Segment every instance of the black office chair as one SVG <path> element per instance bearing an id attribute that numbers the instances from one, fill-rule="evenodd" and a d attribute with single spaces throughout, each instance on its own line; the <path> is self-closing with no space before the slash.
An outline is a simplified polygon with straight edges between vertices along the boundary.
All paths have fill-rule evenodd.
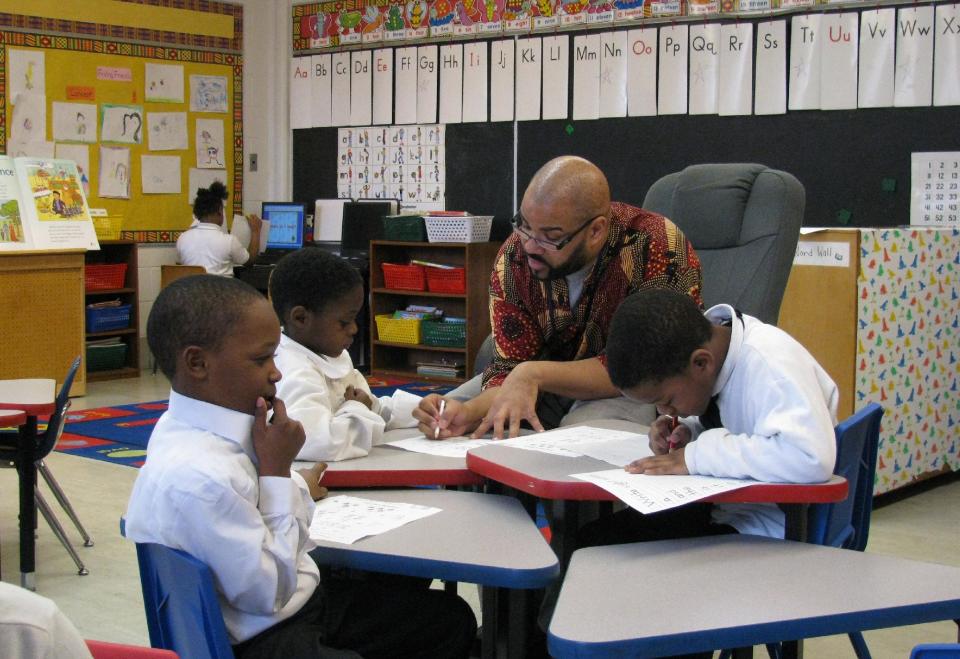
<path id="1" fill-rule="evenodd" d="M 791 174 L 753 163 L 693 164 L 681 171 L 664 176 L 652 185 L 645 196 L 643 208 L 665 215 L 679 227 L 696 250 L 701 262 L 703 277 L 702 293 L 705 307 L 726 303 L 767 323 L 776 324 L 782 299 L 794 258 L 805 207 L 805 191 L 803 185 Z"/>
<path id="2" fill-rule="evenodd" d="M 45 432 L 39 436 L 33 459 L 39 472 L 43 477 L 55 497 L 79 531 L 86 547 L 93 546 L 93 542 L 59 484 L 43 459 L 52 451 L 63 431 L 67 412 L 70 406 L 69 394 L 72 384 L 81 362 L 79 355 L 73 362 L 55 399 L 55 410 L 48 422 Z M 39 489 L 35 486 L 34 493 L 37 507 L 51 528 L 53 532 L 70 555 L 77 567 L 79 575 L 83 576 L 89 573 L 66 534 L 64 529 Z M 17 432 L 1 432 L 0 437 L 0 461 L 16 467 L 19 459 L 17 448 L 19 438 Z"/>

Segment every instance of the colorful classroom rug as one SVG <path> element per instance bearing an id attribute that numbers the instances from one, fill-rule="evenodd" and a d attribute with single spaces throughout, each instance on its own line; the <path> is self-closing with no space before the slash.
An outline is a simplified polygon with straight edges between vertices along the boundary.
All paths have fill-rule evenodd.
<path id="1" fill-rule="evenodd" d="M 166 400 L 69 412 L 64 430 L 56 450 L 66 453 L 134 467 L 142 466 L 145 458 L 147 442 L 154 426 L 161 415 L 167 408 Z M 368 377 L 368 381 L 374 394 L 378 396 L 391 395 L 397 388 L 422 396 L 432 393 L 442 394 L 451 390 L 452 386 L 393 378 L 385 379 Z"/>

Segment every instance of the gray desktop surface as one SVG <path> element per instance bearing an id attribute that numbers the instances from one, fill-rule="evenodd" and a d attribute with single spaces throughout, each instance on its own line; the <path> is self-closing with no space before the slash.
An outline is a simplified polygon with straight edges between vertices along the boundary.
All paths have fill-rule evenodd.
<path id="1" fill-rule="evenodd" d="M 879 555 L 754 536 L 732 535 L 586 548 L 573 553 L 549 630 L 550 653 L 555 657 L 654 656 L 758 644 L 949 619 L 960 618 L 960 568 Z"/>

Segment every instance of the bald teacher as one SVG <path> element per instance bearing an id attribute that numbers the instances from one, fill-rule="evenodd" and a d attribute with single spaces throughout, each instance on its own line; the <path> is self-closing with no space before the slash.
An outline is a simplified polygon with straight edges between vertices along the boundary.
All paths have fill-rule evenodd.
<path id="1" fill-rule="evenodd" d="M 473 433 L 476 437 L 491 431 L 497 438 L 518 436 L 523 421 L 537 431 L 598 419 L 622 419 L 648 424 L 654 419 L 653 406 L 639 406 L 623 397 L 611 383 L 606 368 L 604 352 L 611 318 L 621 302 L 633 292 L 651 288 L 669 288 L 688 295 L 701 305 L 701 270 L 695 251 L 675 224 L 661 215 L 611 200 L 607 178 L 596 165 L 580 157 L 562 156 L 551 160 L 538 170 L 525 191 L 519 212 L 512 218 L 513 232 L 499 250 L 490 279 L 489 306 L 495 357 L 483 373 L 446 395 L 442 416 L 439 395 L 426 396 L 415 413 L 426 436 L 443 438 Z"/>

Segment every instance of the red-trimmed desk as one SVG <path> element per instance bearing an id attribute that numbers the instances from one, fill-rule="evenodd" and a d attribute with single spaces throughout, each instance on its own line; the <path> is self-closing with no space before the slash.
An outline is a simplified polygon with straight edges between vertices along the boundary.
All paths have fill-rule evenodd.
<path id="1" fill-rule="evenodd" d="M 960 568 L 873 554 L 753 536 L 726 535 L 710 537 L 594 547 L 576 551 L 569 566 L 549 629 L 548 646 L 553 657 L 659 656 L 736 647 L 960 618 Z M 652 606 L 638 606 L 637 602 L 656 603 Z"/>
<path id="2" fill-rule="evenodd" d="M 322 482 L 325 487 L 337 488 L 348 487 L 406 487 L 432 485 L 451 486 L 471 486 L 483 484 L 484 479 L 467 468 L 465 459 L 439 456 L 413 452 L 394 447 L 381 445 L 374 447 L 366 457 L 329 463 Z M 395 436 L 396 440 L 411 435 Z"/>
<path id="3" fill-rule="evenodd" d="M 36 526 L 36 502 L 34 493 L 37 479 L 37 470 L 34 460 L 37 444 L 37 416 L 51 414 L 55 411 L 56 382 L 52 379 L 17 379 L 13 380 L 0 380 L 0 410 L 14 410 L 23 412 L 27 418 L 20 426 L 18 448 L 19 510 L 21 586 L 35 591 L 35 545 L 34 530 Z"/>
<path id="4" fill-rule="evenodd" d="M 585 457 L 573 458 L 509 447 L 491 445 L 469 451 L 466 462 L 471 471 L 530 495 L 554 502 L 551 524 L 552 544 L 563 567 L 569 562 L 572 540 L 579 524 L 578 501 L 613 501 L 617 498 L 594 484 L 571 477 L 570 474 L 610 469 L 610 464 L 593 458 Z M 823 503 L 843 500 L 847 496 L 848 486 L 846 480 L 834 475 L 828 482 L 816 484 L 758 484 L 706 498 L 708 502 L 765 503 L 782 503 L 787 515 L 787 538 L 797 540 L 806 540 L 806 506 L 811 503 Z"/>
<path id="5" fill-rule="evenodd" d="M 440 512 L 380 535 L 364 538 L 351 545 L 320 541 L 319 548 L 311 552 L 320 563 L 346 566 L 360 569 L 481 584 L 483 588 L 483 657 L 492 657 L 496 640 L 497 655 L 511 657 L 522 656 L 524 644 L 524 594 L 516 589 L 545 588 L 559 573 L 559 562 L 518 501 L 506 496 L 439 490 L 418 489 L 340 492 L 331 495 L 344 494 L 384 501 L 401 502 L 438 507 Z M 504 631 L 503 615 L 510 630 L 505 637 L 496 630 Z M 498 599 L 502 603 L 509 599 L 509 613 L 498 605 Z M 509 590 L 509 597 L 498 597 L 497 590 Z"/>

